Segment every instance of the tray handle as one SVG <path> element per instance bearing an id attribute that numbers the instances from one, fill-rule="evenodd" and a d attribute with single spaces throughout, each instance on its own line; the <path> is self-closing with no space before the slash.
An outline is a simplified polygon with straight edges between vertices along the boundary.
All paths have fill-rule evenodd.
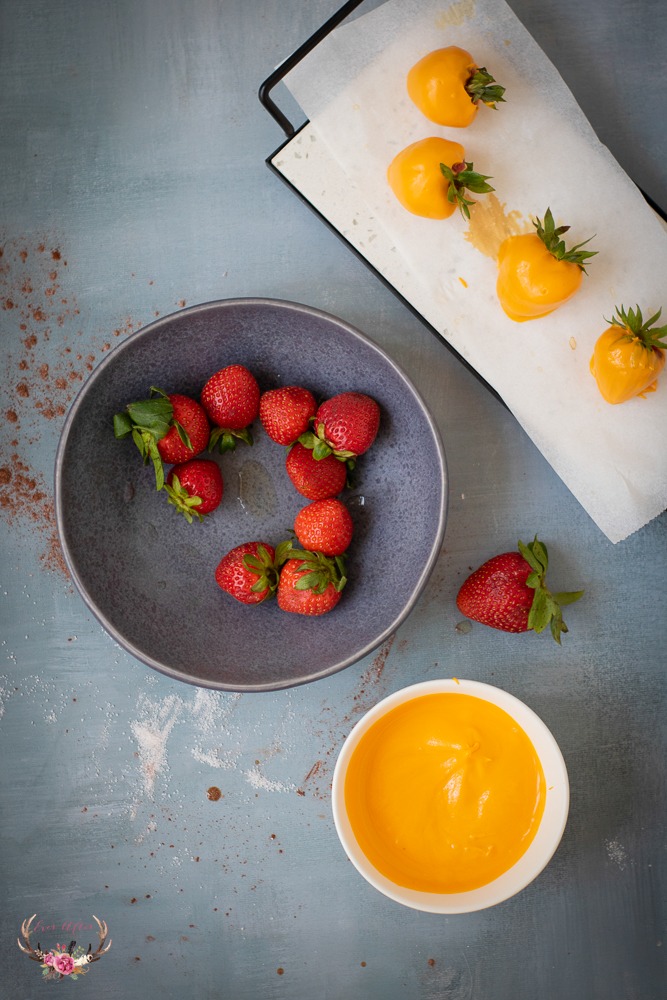
<path id="1" fill-rule="evenodd" d="M 259 88 L 258 95 L 261 103 L 278 124 L 289 139 L 296 133 L 297 129 L 282 110 L 277 105 L 270 95 L 274 87 L 283 80 L 284 76 L 292 69 L 335 28 L 339 24 L 360 5 L 363 0 L 348 0 L 300 46 L 277 67 L 262 83 Z"/>

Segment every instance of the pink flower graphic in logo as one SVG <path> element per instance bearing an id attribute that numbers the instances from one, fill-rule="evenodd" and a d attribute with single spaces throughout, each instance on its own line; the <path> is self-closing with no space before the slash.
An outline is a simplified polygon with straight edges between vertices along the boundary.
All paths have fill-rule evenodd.
<path id="1" fill-rule="evenodd" d="M 71 955 L 66 952 L 59 953 L 54 956 L 53 967 L 60 973 L 65 976 L 71 974 L 74 969 L 74 961 Z"/>
<path id="2" fill-rule="evenodd" d="M 99 943 L 95 951 L 90 943 L 87 949 L 72 939 L 67 947 L 63 944 L 57 944 L 54 950 L 45 952 L 38 943 L 36 950 L 30 940 L 36 913 L 30 918 L 24 921 L 21 926 L 21 936 L 17 941 L 20 950 L 30 958 L 41 965 L 43 978 L 48 981 L 57 981 L 69 976 L 74 981 L 87 973 L 89 965 L 101 959 L 108 951 L 111 946 L 106 923 L 93 915 L 93 919 L 97 925 Z M 68 923 L 64 926 L 70 927 L 72 923 Z"/>

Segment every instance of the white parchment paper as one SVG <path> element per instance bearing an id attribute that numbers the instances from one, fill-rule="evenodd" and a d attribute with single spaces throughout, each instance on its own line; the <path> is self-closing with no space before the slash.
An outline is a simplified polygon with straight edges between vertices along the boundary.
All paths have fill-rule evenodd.
<path id="1" fill-rule="evenodd" d="M 430 323 L 496 389 L 543 454 L 609 539 L 618 542 L 648 522 L 667 507 L 667 374 L 660 380 L 659 391 L 614 407 L 603 400 L 588 369 L 592 348 L 616 305 L 640 305 L 646 317 L 663 305 L 667 255 L 667 231 L 628 177 L 598 139 L 558 73 L 503 0 L 463 0 L 448 6 L 435 0 L 389 0 L 383 6 L 337 29 L 288 75 L 286 83 L 310 120 L 309 138 L 318 141 L 319 174 L 329 169 L 333 189 L 344 190 L 350 213 L 372 221 L 376 236 L 400 261 L 411 287 L 400 289 Z M 569 224 L 568 246 L 594 236 L 589 248 L 597 250 L 575 298 L 549 316 L 523 323 L 512 322 L 502 311 L 495 293 L 497 266 L 484 235 L 486 209 L 476 205 L 469 224 L 458 213 L 444 221 L 423 220 L 403 210 L 385 181 L 387 166 L 399 149 L 431 134 L 459 141 L 478 171 L 492 176 L 494 220 L 518 231 L 534 231 L 531 220 L 551 207 L 557 224 Z M 506 87 L 506 102 L 495 112 L 483 107 L 469 129 L 448 129 L 431 124 L 408 99 L 405 84 L 408 69 L 425 53 L 451 43 L 466 49 Z"/>

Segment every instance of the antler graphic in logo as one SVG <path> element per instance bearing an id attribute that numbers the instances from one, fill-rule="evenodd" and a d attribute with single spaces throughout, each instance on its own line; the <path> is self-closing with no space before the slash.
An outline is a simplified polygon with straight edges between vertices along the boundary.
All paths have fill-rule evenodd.
<path id="1" fill-rule="evenodd" d="M 57 945 L 55 950 L 44 952 L 38 941 L 36 950 L 30 942 L 31 926 L 36 914 L 21 924 L 21 935 L 23 940 L 17 939 L 18 947 L 32 960 L 41 963 L 44 978 L 52 980 L 61 979 L 67 976 L 76 979 L 87 972 L 87 966 L 93 962 L 97 961 L 110 949 L 112 942 L 110 938 L 107 943 L 108 931 L 107 923 L 92 915 L 98 926 L 99 943 L 97 949 L 93 952 L 91 943 L 86 951 L 73 940 L 66 949 L 63 945 Z"/>

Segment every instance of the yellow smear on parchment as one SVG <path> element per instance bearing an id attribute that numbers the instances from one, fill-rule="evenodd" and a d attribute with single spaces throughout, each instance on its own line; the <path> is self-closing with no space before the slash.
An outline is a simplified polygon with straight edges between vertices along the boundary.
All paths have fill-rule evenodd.
<path id="1" fill-rule="evenodd" d="M 465 233 L 465 239 L 476 249 L 483 254 L 495 260 L 502 242 L 508 237 L 533 232 L 533 227 L 529 220 L 524 220 L 520 212 L 516 210 L 507 211 L 505 205 L 501 203 L 495 194 L 491 193 L 476 203 L 472 212 L 468 229 Z"/>
<path id="2" fill-rule="evenodd" d="M 475 8 L 475 0 L 458 0 L 453 3 L 436 18 L 436 28 L 443 28 L 450 25 L 459 26 L 474 16 Z"/>

